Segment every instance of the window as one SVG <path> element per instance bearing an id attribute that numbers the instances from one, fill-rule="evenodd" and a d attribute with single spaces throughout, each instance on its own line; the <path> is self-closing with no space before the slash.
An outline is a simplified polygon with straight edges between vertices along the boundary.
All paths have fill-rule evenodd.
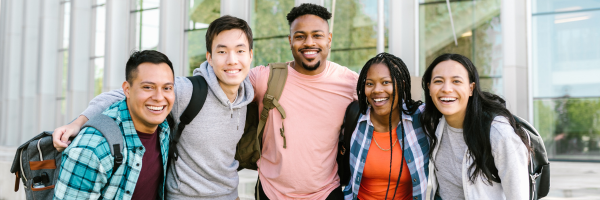
<path id="1" fill-rule="evenodd" d="M 275 62 L 285 62 L 293 60 L 293 57 L 291 53 L 288 39 L 289 31 L 289 26 L 286 16 L 294 6 L 294 0 L 254 0 L 252 3 L 253 8 L 251 12 L 251 24 L 253 32 L 254 41 L 254 49 L 253 66 L 266 65 Z"/>
<path id="2" fill-rule="evenodd" d="M 93 7 L 93 13 L 96 15 L 92 17 L 95 19 L 95 27 L 93 27 L 93 33 L 94 47 L 91 58 L 93 64 L 94 74 L 94 94 L 97 95 L 102 92 L 104 63 L 105 44 L 106 10 L 106 5 L 105 7 L 106 0 L 96 0 L 95 4 Z"/>
<path id="3" fill-rule="evenodd" d="M 210 23 L 220 17 L 220 9 L 221 5 L 220 0 L 190 0 L 189 3 L 188 17 L 189 23 L 186 30 L 187 34 L 187 54 L 189 66 L 189 74 L 191 75 L 194 69 L 198 68 L 202 63 L 206 61 L 206 55 L 207 51 L 205 38 L 206 32 Z"/>
<path id="4" fill-rule="evenodd" d="M 600 72 L 600 30 L 600 1 L 532 0 L 532 56 L 533 80 L 534 124 L 543 137 L 549 158 L 556 159 L 581 160 L 600 160 L 600 81 L 597 77 Z"/>
<path id="5" fill-rule="evenodd" d="M 503 58 L 502 51 L 502 34 L 500 16 L 501 0 L 458 1 L 460 0 L 450 1 L 453 22 L 458 44 L 455 45 L 450 18 L 446 1 L 421 0 L 419 8 L 419 53 L 420 73 L 423 74 L 430 63 L 439 56 L 446 53 L 455 53 L 463 55 L 469 58 L 473 62 L 477 69 L 480 76 L 480 83 L 483 90 L 495 93 L 500 95 L 503 93 L 502 80 L 502 62 Z"/>
<path id="6" fill-rule="evenodd" d="M 131 12 L 134 16 L 136 28 L 135 35 L 135 48 L 138 50 L 144 50 L 151 49 L 156 50 L 158 46 L 159 38 L 159 11 L 160 0 L 137 0 L 133 10 Z"/>

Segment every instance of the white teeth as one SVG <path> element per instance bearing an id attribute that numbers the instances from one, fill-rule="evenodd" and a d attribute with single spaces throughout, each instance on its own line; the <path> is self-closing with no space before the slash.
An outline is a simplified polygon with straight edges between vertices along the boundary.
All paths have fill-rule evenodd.
<path id="1" fill-rule="evenodd" d="M 227 70 L 224 72 L 232 74 L 239 72 L 241 70 Z"/>
<path id="2" fill-rule="evenodd" d="M 151 110 L 158 111 L 162 110 L 164 107 L 162 106 L 146 106 L 147 108 Z"/>
<path id="3" fill-rule="evenodd" d="M 308 52 L 304 52 L 304 54 L 313 55 L 311 54 L 315 54 L 318 52 L 314 51 L 310 51 Z"/>
<path id="4" fill-rule="evenodd" d="M 445 97 L 447 98 L 439 98 L 443 101 L 454 101 L 457 99 L 455 98 L 451 98 Z"/>
<path id="5" fill-rule="evenodd" d="M 378 98 L 376 99 L 372 99 L 376 102 L 379 102 L 384 101 L 389 99 L 387 98 Z"/>

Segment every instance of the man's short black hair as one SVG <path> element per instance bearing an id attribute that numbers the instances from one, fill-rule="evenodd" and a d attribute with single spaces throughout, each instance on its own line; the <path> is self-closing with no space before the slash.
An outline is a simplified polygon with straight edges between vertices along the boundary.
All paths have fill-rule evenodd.
<path id="1" fill-rule="evenodd" d="M 309 14 L 315 15 L 321 18 L 327 22 L 332 16 L 332 14 L 324 7 L 319 5 L 308 3 L 304 3 L 299 6 L 292 8 L 292 9 L 287 15 L 287 19 L 290 26 L 295 19 L 301 16 Z"/>
<path id="2" fill-rule="evenodd" d="M 141 51 L 134 51 L 127 62 L 126 67 L 126 79 L 131 85 L 136 76 L 138 66 L 143 63 L 148 62 L 155 64 L 166 63 L 170 68 L 174 75 L 172 63 L 167 56 L 160 52 L 155 50 L 145 50 Z"/>
<path id="3" fill-rule="evenodd" d="M 225 16 L 220 17 L 212 22 L 210 23 L 205 36 L 207 52 L 212 53 L 212 46 L 214 38 L 220 33 L 224 31 L 235 29 L 239 29 L 244 32 L 247 38 L 249 45 L 249 49 L 252 50 L 253 48 L 253 40 L 252 31 L 250 27 L 246 21 L 242 19 L 227 15 L 223 15 Z"/>

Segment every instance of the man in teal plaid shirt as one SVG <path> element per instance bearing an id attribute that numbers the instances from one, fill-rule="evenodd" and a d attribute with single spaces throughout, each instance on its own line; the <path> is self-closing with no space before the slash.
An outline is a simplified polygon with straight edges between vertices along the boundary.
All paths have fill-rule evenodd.
<path id="1" fill-rule="evenodd" d="M 78 135 L 64 152 L 61 165 L 61 171 L 56 185 L 54 199 L 163 199 L 169 144 L 169 128 L 165 119 L 170 112 L 175 98 L 174 90 L 174 76 L 172 64 L 166 56 L 158 51 L 146 50 L 132 54 L 126 65 L 126 80 L 122 86 L 126 99 L 115 103 L 102 113 L 114 119 L 120 128 L 124 139 L 123 162 L 118 168 L 114 169 L 114 158 L 111 153 L 108 142 L 98 130 L 90 127 L 82 129 Z"/>

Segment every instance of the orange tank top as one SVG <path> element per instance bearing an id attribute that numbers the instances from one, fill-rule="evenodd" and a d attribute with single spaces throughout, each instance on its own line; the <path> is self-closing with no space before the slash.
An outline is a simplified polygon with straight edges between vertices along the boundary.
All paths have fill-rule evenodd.
<path id="1" fill-rule="evenodd" d="M 381 133 L 373 131 L 373 135 L 365 163 L 361 182 L 358 197 L 361 200 L 379 200 L 384 199 L 388 182 L 388 178 L 390 167 L 390 151 L 384 151 L 379 148 L 386 149 L 390 149 L 390 141 L 389 132 Z M 394 191 L 400 170 L 402 155 L 401 141 L 398 137 L 395 128 L 392 132 L 392 142 L 397 141 L 393 148 L 392 170 L 388 195 L 388 199 L 392 199 L 394 195 Z M 412 185 L 410 173 L 406 161 L 402 159 L 403 165 L 402 176 L 401 176 L 397 191 L 394 199 L 399 200 L 408 200 L 412 199 Z"/>

